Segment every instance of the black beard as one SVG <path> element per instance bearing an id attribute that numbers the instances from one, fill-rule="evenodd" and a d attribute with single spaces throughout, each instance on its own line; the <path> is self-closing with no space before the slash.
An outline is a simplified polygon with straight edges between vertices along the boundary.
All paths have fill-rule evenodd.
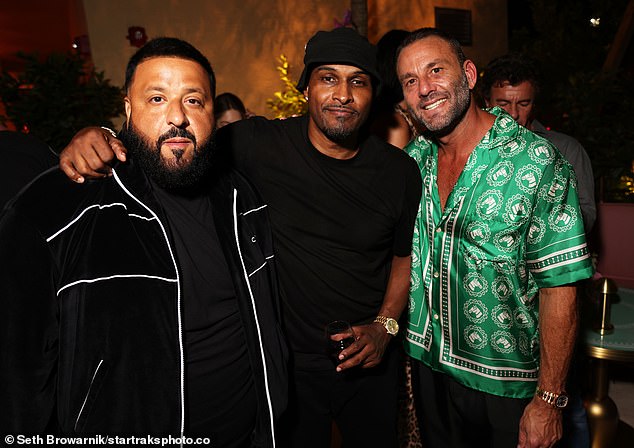
<path id="1" fill-rule="evenodd" d="M 324 134 L 329 140 L 333 142 L 341 145 L 345 144 L 350 137 L 354 134 L 354 131 L 343 129 L 336 129 L 328 128 L 321 131 L 325 133 Z"/>
<path id="2" fill-rule="evenodd" d="M 137 163 L 144 173 L 160 187 L 174 193 L 188 195 L 197 193 L 204 185 L 212 165 L 212 153 L 215 143 L 213 134 L 198 147 L 195 136 L 186 130 L 174 127 L 160 136 L 154 145 L 130 122 L 124 125 L 118 136 L 129 152 L 131 158 Z M 194 145 L 194 155 L 191 162 L 186 166 L 176 169 L 167 168 L 161 157 L 160 148 L 165 139 L 181 137 L 190 139 Z"/>
<path id="3" fill-rule="evenodd" d="M 338 123 L 338 126 L 328 127 L 324 127 L 320 129 L 329 140 L 335 143 L 342 144 L 344 143 L 359 130 L 347 127 L 343 121 Z"/>

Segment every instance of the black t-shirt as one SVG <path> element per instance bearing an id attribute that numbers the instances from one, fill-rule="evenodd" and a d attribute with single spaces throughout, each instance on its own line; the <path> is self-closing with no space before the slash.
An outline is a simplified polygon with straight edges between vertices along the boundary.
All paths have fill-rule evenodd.
<path id="1" fill-rule="evenodd" d="M 382 304 L 390 272 L 392 256 L 410 256 L 414 220 L 418 209 L 421 191 L 420 173 L 416 164 L 407 154 L 371 135 L 362 141 L 358 152 L 352 159 L 340 160 L 326 156 L 313 147 L 307 136 L 308 118 L 303 117 L 271 121 L 260 118 L 245 120 L 223 128 L 218 134 L 220 147 L 231 146 L 235 165 L 254 183 L 268 205 L 274 235 L 282 299 L 284 327 L 298 367 L 313 369 L 332 369 L 332 364 L 325 354 L 324 326 L 332 320 L 348 320 L 352 325 L 372 322 Z"/>
<path id="2" fill-rule="evenodd" d="M 257 404 L 244 333 L 233 283 L 214 225 L 211 202 L 208 196 L 188 197 L 173 195 L 154 185 L 154 191 L 166 215 L 173 240 L 182 284 L 181 298 L 184 335 L 186 374 L 186 434 L 194 436 L 210 436 L 215 447 L 237 447 L 247 443 L 254 428 Z"/>

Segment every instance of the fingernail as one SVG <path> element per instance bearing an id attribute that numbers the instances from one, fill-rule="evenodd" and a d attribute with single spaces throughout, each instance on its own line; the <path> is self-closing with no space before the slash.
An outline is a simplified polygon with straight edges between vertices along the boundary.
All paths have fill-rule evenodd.
<path id="1" fill-rule="evenodd" d="M 84 178 L 80 176 L 81 177 L 77 177 L 76 180 L 77 183 L 82 183 L 84 182 Z"/>

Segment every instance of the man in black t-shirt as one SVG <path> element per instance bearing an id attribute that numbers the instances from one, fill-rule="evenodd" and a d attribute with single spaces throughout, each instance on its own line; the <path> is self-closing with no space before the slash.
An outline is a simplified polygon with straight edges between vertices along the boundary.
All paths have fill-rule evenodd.
<path id="1" fill-rule="evenodd" d="M 329 448 L 333 418 L 347 446 L 396 447 L 397 379 L 396 323 L 406 305 L 409 285 L 412 232 L 421 192 L 421 178 L 415 162 L 396 148 L 366 133 L 364 128 L 380 81 L 377 74 L 375 48 L 351 29 L 337 29 L 329 32 L 319 32 L 308 41 L 304 61 L 305 67 L 297 88 L 308 98 L 309 116 L 282 120 L 249 119 L 225 127 L 218 132 L 218 144 L 231 154 L 235 166 L 249 178 L 267 201 L 273 232 L 281 290 L 283 323 L 292 353 L 291 402 L 285 429 L 289 446 Z M 89 160 L 93 170 L 103 168 L 102 155 L 108 151 L 92 131 L 86 131 L 62 154 L 62 164 L 70 178 L 78 178 L 72 164 L 77 160 Z M 334 365 L 326 351 L 325 325 L 333 320 L 345 320 L 352 324 L 356 340 L 342 352 Z M 99 151 L 81 155 L 81 146 L 91 147 L 96 144 Z"/>

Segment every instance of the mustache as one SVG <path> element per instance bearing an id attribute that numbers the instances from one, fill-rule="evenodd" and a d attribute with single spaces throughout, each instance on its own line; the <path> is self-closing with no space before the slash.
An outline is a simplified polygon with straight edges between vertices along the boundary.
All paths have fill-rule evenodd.
<path id="1" fill-rule="evenodd" d="M 196 149 L 197 146 L 196 137 L 190 132 L 185 129 L 173 127 L 166 132 L 161 135 L 157 140 L 157 146 L 159 149 L 165 140 L 178 137 L 182 138 L 186 138 L 192 141 Z"/>
<path id="2" fill-rule="evenodd" d="M 427 104 L 443 98 L 449 98 L 449 95 L 446 94 L 441 92 L 435 91 L 433 91 L 428 94 L 429 95 L 421 96 L 419 101 L 418 104 L 418 108 L 422 108 Z"/>
<path id="3" fill-rule="evenodd" d="M 343 105 L 333 104 L 331 105 L 327 105 L 323 106 L 322 110 L 340 110 L 349 112 L 354 114 L 359 115 L 359 112 L 355 109 L 351 107 Z"/>

